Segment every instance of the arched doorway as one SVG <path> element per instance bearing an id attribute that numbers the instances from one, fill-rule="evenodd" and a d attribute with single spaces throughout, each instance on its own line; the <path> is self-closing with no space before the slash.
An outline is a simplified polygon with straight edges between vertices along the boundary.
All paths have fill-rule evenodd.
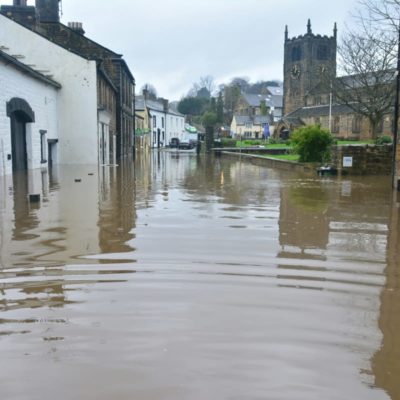
<path id="1" fill-rule="evenodd" d="M 12 157 L 12 161 L 13 171 L 24 170 L 28 169 L 26 138 L 26 124 L 31 123 L 35 121 L 35 115 L 28 103 L 24 100 L 20 98 L 12 98 L 7 104 L 7 115 L 11 120 L 11 135 Z"/>

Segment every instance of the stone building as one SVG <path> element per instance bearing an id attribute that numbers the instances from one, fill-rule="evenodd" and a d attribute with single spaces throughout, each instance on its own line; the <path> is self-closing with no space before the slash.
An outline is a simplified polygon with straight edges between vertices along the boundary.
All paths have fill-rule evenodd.
<path id="1" fill-rule="evenodd" d="M 316 124 L 331 131 L 335 137 L 346 139 L 371 139 L 375 135 L 392 135 L 392 115 L 385 115 L 380 125 L 373 134 L 368 118 L 356 113 L 346 105 L 337 103 L 331 90 L 327 90 L 326 75 L 328 71 L 338 79 L 349 79 L 353 77 L 336 77 L 337 60 L 337 27 L 335 23 L 332 36 L 317 35 L 312 32 L 310 19 L 307 25 L 307 34 L 289 38 L 288 28 L 286 26 L 284 48 L 284 83 L 283 118 L 279 122 L 275 131 L 276 135 L 286 136 L 288 132 L 299 126 Z"/>
<path id="2" fill-rule="evenodd" d="M 283 92 L 282 87 L 267 87 L 267 93 L 251 93 L 241 92 L 235 110 L 234 114 L 244 116 L 248 116 L 250 117 L 264 115 L 270 115 L 272 123 L 279 121 L 282 117 L 283 98 L 282 93 Z"/>
<path id="3" fill-rule="evenodd" d="M 1 6 L 0 12 L 7 17 L 16 21 L 72 52 L 88 60 L 96 61 L 97 66 L 98 88 L 99 140 L 101 141 L 105 126 L 107 131 L 105 135 L 106 141 L 102 144 L 102 148 L 109 147 L 109 154 L 101 162 L 107 163 L 133 153 L 134 149 L 134 135 L 135 127 L 134 106 L 135 80 L 122 55 L 104 47 L 85 36 L 85 32 L 81 22 L 71 22 L 66 26 L 60 22 L 59 4 L 60 0 L 36 0 L 35 7 L 27 5 L 26 0 L 14 0 L 13 6 Z"/>

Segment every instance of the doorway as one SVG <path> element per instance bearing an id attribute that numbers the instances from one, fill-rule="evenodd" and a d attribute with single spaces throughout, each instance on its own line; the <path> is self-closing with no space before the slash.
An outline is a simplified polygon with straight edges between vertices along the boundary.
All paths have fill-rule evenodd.
<path id="1" fill-rule="evenodd" d="M 24 100 L 20 98 L 12 98 L 7 104 L 7 115 L 11 121 L 11 132 L 12 164 L 13 171 L 20 171 L 28 169 L 27 145 L 26 134 L 26 124 L 31 123 L 35 121 L 35 115 L 28 103 Z"/>

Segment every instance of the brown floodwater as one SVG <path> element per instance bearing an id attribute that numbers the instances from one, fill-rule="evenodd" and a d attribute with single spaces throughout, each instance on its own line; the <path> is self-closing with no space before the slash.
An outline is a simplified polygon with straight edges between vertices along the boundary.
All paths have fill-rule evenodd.
<path id="1" fill-rule="evenodd" d="M 0 400 L 126 400 L 256 400 L 400 399 L 400 352 L 399 203 L 393 195 L 389 177 L 353 177 L 317 178 L 256 166 L 238 159 L 223 158 L 207 159 L 187 154 L 155 153 L 117 167 L 65 166 L 46 172 L 37 171 L 0 179 Z M 41 203 L 27 203 L 27 193 L 40 193 Z"/>

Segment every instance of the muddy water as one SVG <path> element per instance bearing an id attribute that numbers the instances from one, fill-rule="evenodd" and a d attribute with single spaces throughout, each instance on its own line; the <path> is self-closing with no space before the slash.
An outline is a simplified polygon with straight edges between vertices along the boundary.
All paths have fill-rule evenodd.
<path id="1" fill-rule="evenodd" d="M 269 399 L 400 399 L 400 346 L 399 235 L 399 204 L 392 197 L 388 178 L 309 178 L 228 159 L 209 161 L 191 155 L 157 154 L 137 160 L 134 169 L 128 163 L 117 168 L 63 167 L 48 174 L 37 172 L 0 181 L 0 398 L 5 400 L 90 399 L 138 399 L 142 400 Z M 26 193 L 41 193 L 41 203 L 27 204 Z"/>

